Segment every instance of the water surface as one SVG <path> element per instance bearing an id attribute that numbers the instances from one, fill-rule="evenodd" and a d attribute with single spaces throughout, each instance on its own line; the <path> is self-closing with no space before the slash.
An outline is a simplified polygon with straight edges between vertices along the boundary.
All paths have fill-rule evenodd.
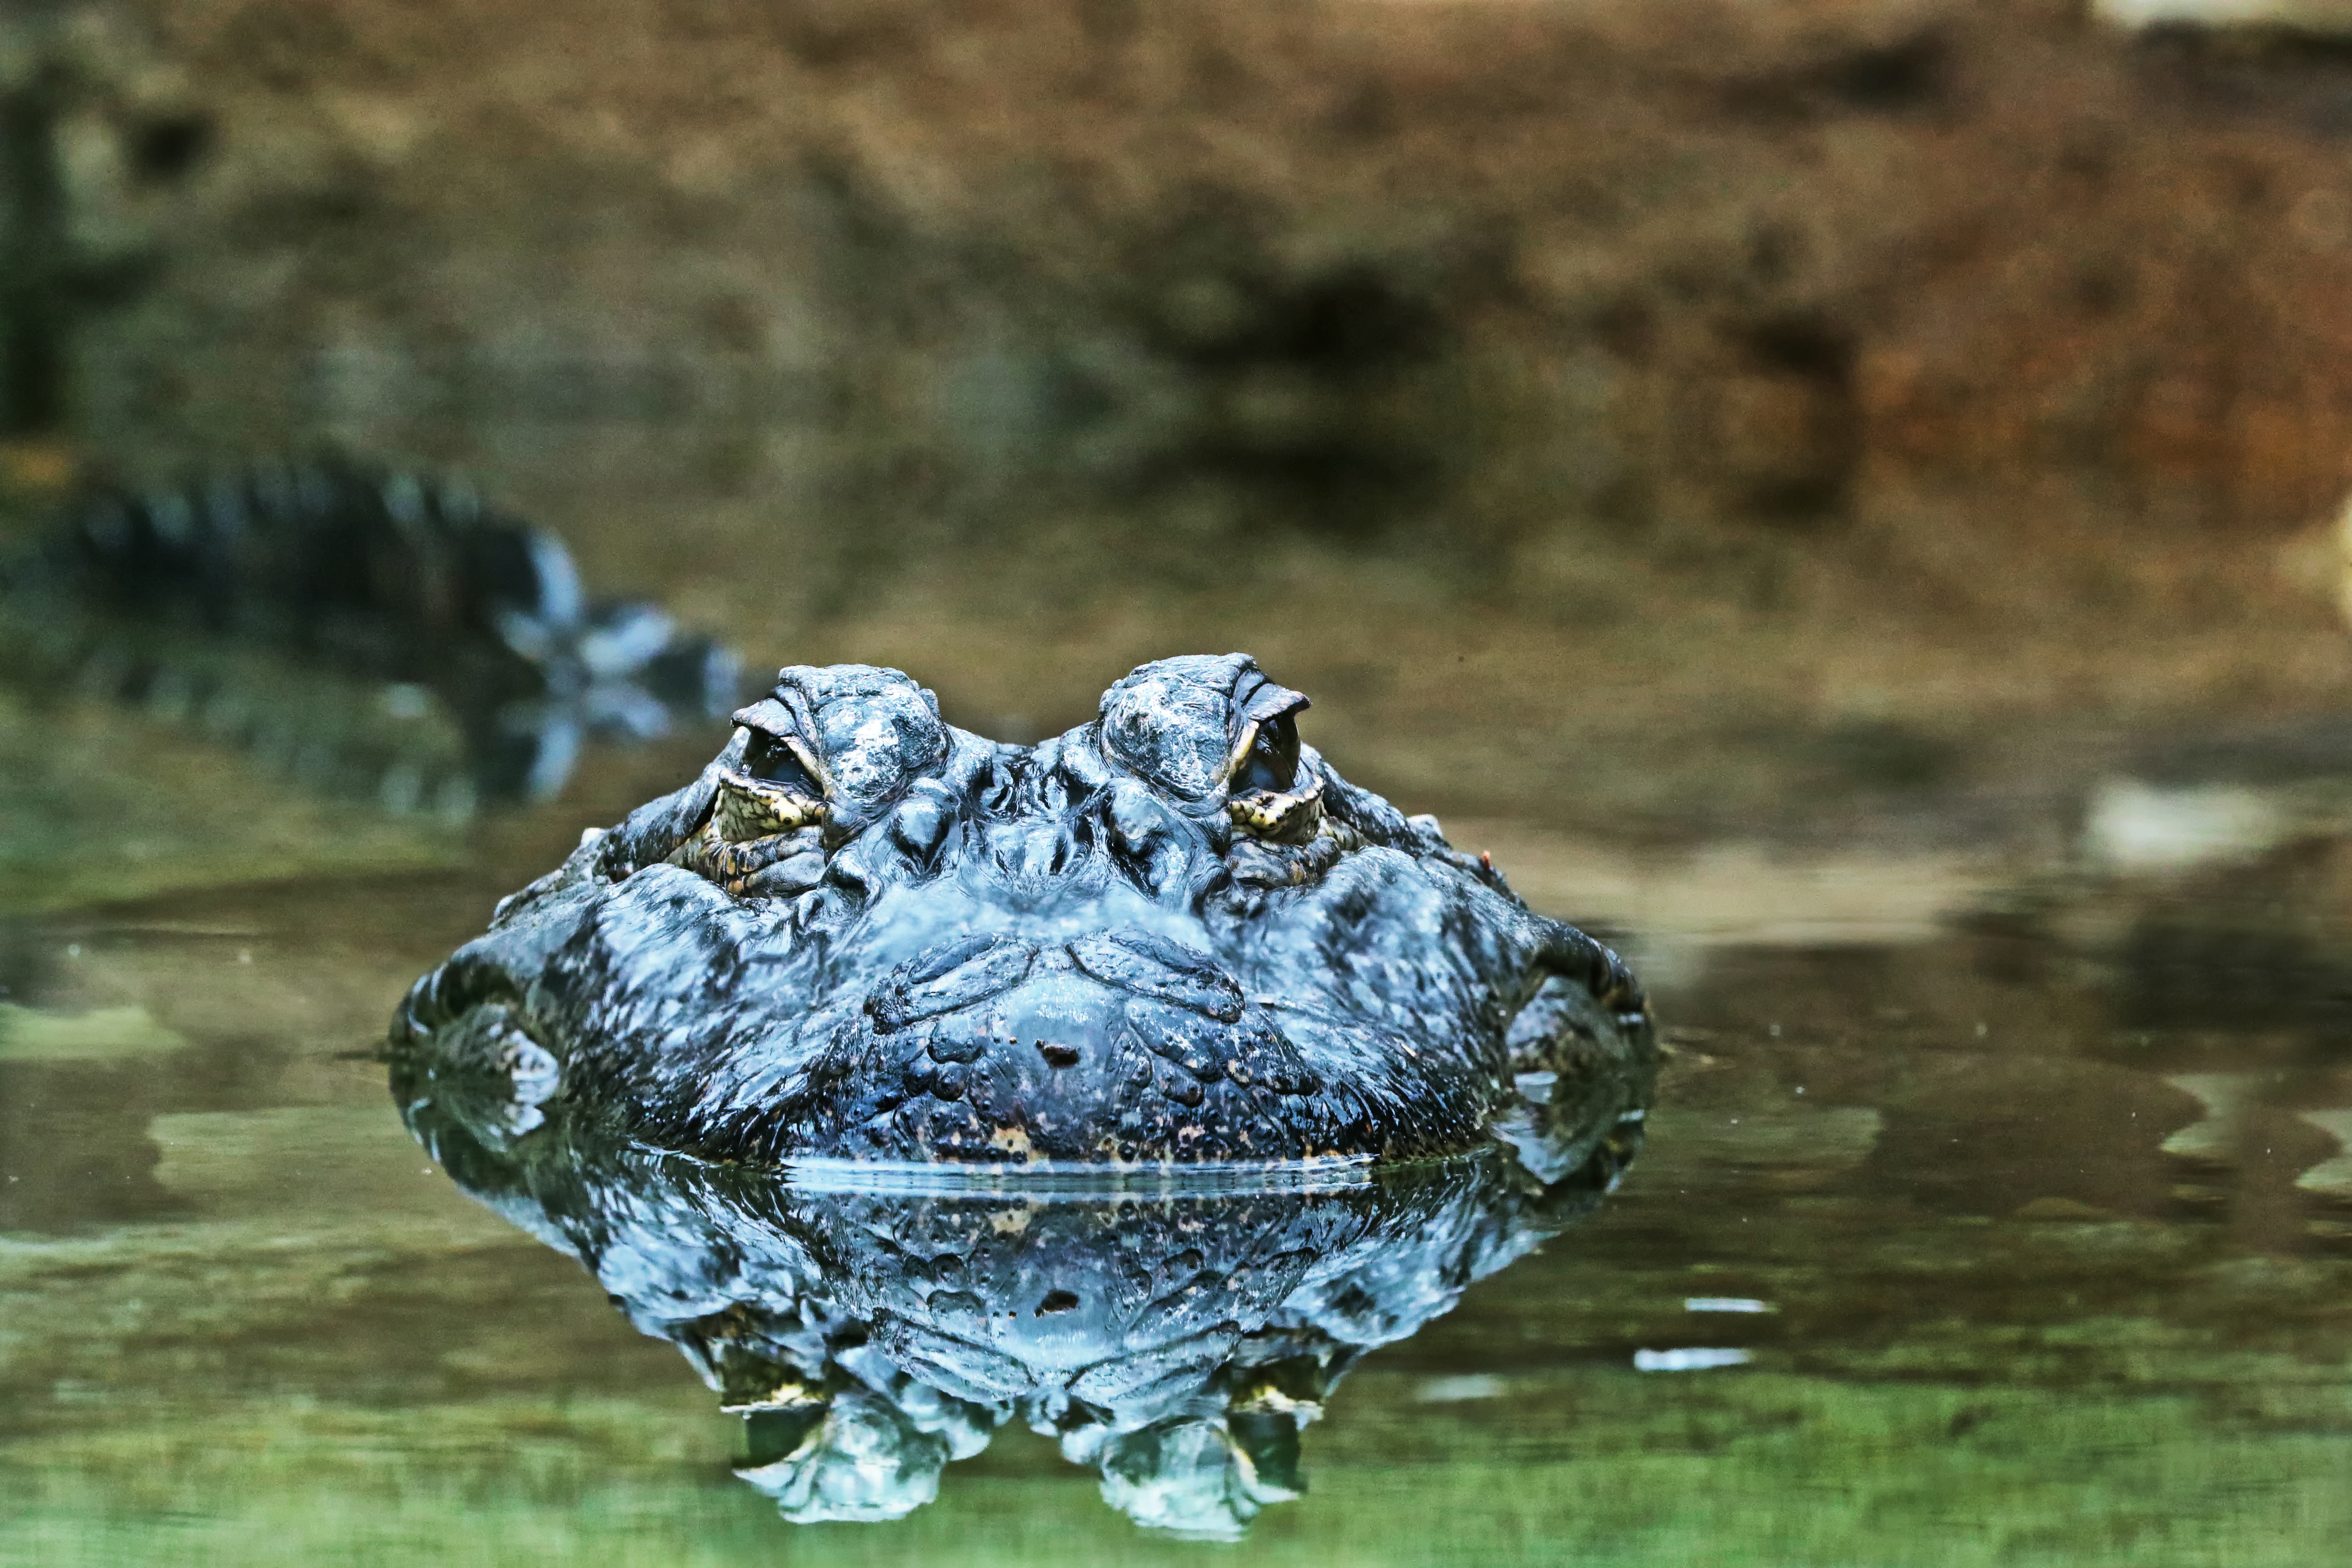
<path id="1" fill-rule="evenodd" d="M 1604 1205 L 1349 1373 L 1302 1437 L 1303 1497 L 1266 1507 L 1239 1547 L 1205 1547 L 1142 1530 L 1104 1504 L 1097 1477 L 1016 1423 L 943 1473 L 937 1500 L 899 1523 L 792 1525 L 735 1476 L 745 1432 L 668 1344 L 636 1334 L 579 1267 L 467 1198 L 403 1130 L 373 1054 L 396 996 L 575 830 L 677 759 L 614 763 L 583 797 L 482 830 L 438 869 L 390 866 L 16 914 L 0 948 L 0 1562 L 1175 1562 L 1212 1552 L 1268 1563 L 2320 1563 L 2352 1525 L 2352 961 L 2343 942 L 2346 849 L 2323 835 L 2159 877 L 2014 866 L 1967 874 L 1896 857 L 1598 851 L 1522 826 L 1515 853 L 1556 912 L 1607 919 L 1654 974 L 1670 1055 L 1644 1149 Z"/>

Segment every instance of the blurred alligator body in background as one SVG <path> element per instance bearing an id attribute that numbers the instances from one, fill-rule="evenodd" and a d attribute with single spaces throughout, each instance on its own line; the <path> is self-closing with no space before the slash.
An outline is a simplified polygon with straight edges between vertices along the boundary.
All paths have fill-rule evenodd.
<path id="1" fill-rule="evenodd" d="M 478 803 L 549 798 L 565 783 L 587 736 L 645 740 L 667 732 L 678 719 L 723 716 L 739 694 L 734 656 L 642 601 L 591 600 L 561 539 L 488 506 L 464 482 L 331 458 L 254 467 L 188 487 L 96 494 L 68 509 L 62 522 L 0 565 L 0 650 L 26 683 L 117 700 L 254 752 L 314 789 L 373 799 L 390 812 L 467 816 Z"/>

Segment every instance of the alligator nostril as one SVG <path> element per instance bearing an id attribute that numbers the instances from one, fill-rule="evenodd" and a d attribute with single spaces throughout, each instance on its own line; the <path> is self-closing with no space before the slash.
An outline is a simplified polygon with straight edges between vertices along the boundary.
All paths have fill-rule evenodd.
<path id="1" fill-rule="evenodd" d="M 1077 1047 L 1064 1043 L 1039 1041 L 1036 1046 L 1048 1063 L 1056 1069 L 1076 1065 L 1080 1060 L 1081 1053 Z"/>
<path id="2" fill-rule="evenodd" d="M 1048 1293 L 1039 1303 L 1034 1315 L 1041 1316 L 1061 1313 L 1077 1309 L 1081 1304 L 1079 1296 L 1066 1289 L 1056 1289 Z"/>

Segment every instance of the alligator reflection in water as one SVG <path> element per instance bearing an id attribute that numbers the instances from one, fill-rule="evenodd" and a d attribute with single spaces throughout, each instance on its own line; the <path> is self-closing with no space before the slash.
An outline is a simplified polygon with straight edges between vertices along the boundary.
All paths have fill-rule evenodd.
<path id="1" fill-rule="evenodd" d="M 1613 1186 L 1641 1142 L 1647 1079 L 1596 1075 L 1548 1121 L 1549 1184 L 1500 1150 L 1444 1163 L 1331 1171 L 1286 1184 L 1261 1174 L 1252 1185 L 973 1184 L 908 1174 L 900 1191 L 663 1155 L 600 1136 L 567 1107 L 519 1133 L 510 1101 L 449 1083 L 395 1058 L 394 1087 L 411 1130 L 474 1197 L 585 1266 L 641 1331 L 674 1342 L 747 1428 L 749 1457 L 738 1472 L 795 1521 L 898 1519 L 934 1499 L 944 1465 L 979 1453 L 1011 1419 L 1055 1438 L 1068 1459 L 1100 1470 L 1105 1500 L 1146 1525 L 1196 1538 L 1234 1539 L 1263 1505 L 1303 1491 L 1299 1436 L 1356 1361 L 1451 1310 L 1465 1289 L 1580 1218 Z"/>
<path id="2" fill-rule="evenodd" d="M 184 489 L 97 495 L 81 503 L 37 548 L 0 566 L 0 648 L 37 683 L 126 701 L 247 749 L 326 793 L 372 797 L 394 813 L 424 808 L 462 816 L 479 800 L 547 799 L 564 784 L 588 736 L 650 741 L 683 720 L 723 716 L 739 696 L 734 656 L 642 601 L 590 600 L 562 540 L 488 506 L 462 482 L 332 458 L 250 468 Z"/>

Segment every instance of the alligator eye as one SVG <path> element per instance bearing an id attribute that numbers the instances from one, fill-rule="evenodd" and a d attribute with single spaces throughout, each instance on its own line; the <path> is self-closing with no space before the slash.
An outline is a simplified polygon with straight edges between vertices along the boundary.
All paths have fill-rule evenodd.
<path id="1" fill-rule="evenodd" d="M 1226 812 L 1237 828 L 1255 837 L 1276 843 L 1298 845 L 1316 837 L 1322 817 L 1321 780 L 1310 779 L 1303 788 L 1297 787 L 1300 749 L 1294 713 L 1281 713 L 1250 724 L 1236 747 L 1229 773 Z"/>
<path id="2" fill-rule="evenodd" d="M 810 799 L 823 799 L 825 790 L 785 738 L 762 730 L 751 729 L 749 733 L 742 771 L 750 778 L 783 786 L 790 793 Z"/>
<path id="3" fill-rule="evenodd" d="M 1295 715 L 1286 712 L 1255 723 L 1248 750 L 1234 771 L 1230 788 L 1236 794 L 1260 791 L 1280 793 L 1290 789 L 1297 772 L 1300 747 Z"/>
<path id="4" fill-rule="evenodd" d="M 747 742 L 740 768 L 721 768 L 710 824 L 720 840 L 738 844 L 796 830 L 820 821 L 828 814 L 827 793 L 813 754 L 800 739 L 747 725 Z"/>

